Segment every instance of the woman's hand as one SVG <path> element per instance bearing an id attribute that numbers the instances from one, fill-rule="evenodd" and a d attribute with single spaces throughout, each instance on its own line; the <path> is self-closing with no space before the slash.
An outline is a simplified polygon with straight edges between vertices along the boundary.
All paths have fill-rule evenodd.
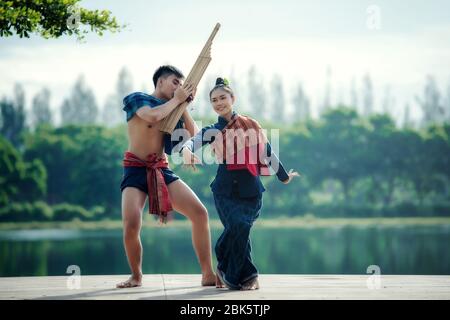
<path id="1" fill-rule="evenodd" d="M 291 182 L 294 177 L 299 176 L 300 176 L 300 174 L 292 169 L 290 169 L 288 173 L 289 178 L 282 183 L 287 184 Z"/>
<path id="2" fill-rule="evenodd" d="M 201 164 L 201 162 L 199 158 L 186 147 L 184 147 L 182 151 L 184 167 L 191 168 L 195 171 L 197 170 L 195 164 Z"/>

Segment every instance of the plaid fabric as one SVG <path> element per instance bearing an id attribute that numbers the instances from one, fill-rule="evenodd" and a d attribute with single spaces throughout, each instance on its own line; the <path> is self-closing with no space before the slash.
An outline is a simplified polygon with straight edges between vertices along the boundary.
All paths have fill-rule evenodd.
<path id="1" fill-rule="evenodd" d="M 140 92 L 136 92 L 126 96 L 123 100 L 124 105 L 123 109 L 126 113 L 126 120 L 129 121 L 134 115 L 138 109 L 144 106 L 148 106 L 152 108 L 165 103 L 166 101 L 157 98 L 147 94 Z"/>
<path id="2" fill-rule="evenodd" d="M 166 158 L 160 158 L 155 154 L 151 154 L 147 157 L 146 161 L 142 160 L 132 153 L 127 151 L 124 155 L 123 164 L 124 167 L 147 167 L 147 179 L 149 203 L 149 213 L 152 214 L 158 215 L 162 223 L 167 223 L 168 213 L 173 210 L 169 196 L 168 188 L 165 183 L 163 174 L 161 168 L 168 168 L 168 163 Z"/>
<path id="3" fill-rule="evenodd" d="M 257 121 L 246 116 L 234 114 L 233 117 L 225 127 L 216 137 L 214 141 L 211 145 L 212 150 L 219 161 L 220 162 L 226 162 L 228 170 L 238 170 L 247 169 L 253 176 L 262 175 L 270 175 L 268 167 L 263 161 L 266 157 L 264 155 L 267 139 L 261 127 Z"/>

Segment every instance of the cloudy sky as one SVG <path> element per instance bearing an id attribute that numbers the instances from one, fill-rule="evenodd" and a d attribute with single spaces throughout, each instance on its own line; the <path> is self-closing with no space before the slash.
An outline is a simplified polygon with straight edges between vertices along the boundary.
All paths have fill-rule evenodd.
<path id="1" fill-rule="evenodd" d="M 332 101 L 350 102 L 351 82 L 355 81 L 357 92 L 361 91 L 363 75 L 370 73 L 375 91 L 375 107 L 379 109 L 386 89 L 389 86 L 396 103 L 391 115 L 401 118 L 405 103 L 411 103 L 413 117 L 420 117 L 420 108 L 415 102 L 415 95 L 421 94 L 427 75 L 434 75 L 443 95 L 450 84 L 450 2 L 443 0 L 418 1 L 392 0 L 367 1 L 357 0 L 317 0 L 239 1 L 235 0 L 219 1 L 143 0 L 121 1 L 84 0 L 81 5 L 88 8 L 110 10 L 119 22 L 128 24 L 126 30 L 118 34 L 89 35 L 84 43 L 68 37 L 50 40 L 34 37 L 30 39 L 0 38 L 0 96 L 11 96 L 14 83 L 24 83 L 30 102 L 33 94 L 46 85 L 52 92 L 52 107 L 56 111 L 64 97 L 68 95 L 78 75 L 84 74 L 88 83 L 94 90 L 101 108 L 108 94 L 113 91 L 119 70 L 125 66 L 132 72 L 135 91 L 153 89 L 151 78 L 154 70 L 163 63 L 171 63 L 181 68 L 187 74 L 216 22 L 222 25 L 213 47 L 213 59 L 203 79 L 212 79 L 219 75 L 244 79 L 251 64 L 258 69 L 265 84 L 269 89 L 272 76 L 279 75 L 284 81 L 284 90 L 289 102 L 296 84 L 301 81 L 315 108 L 323 101 L 327 70 L 331 69 Z M 213 85 L 204 81 L 199 88 L 200 93 L 203 87 Z M 241 96 L 245 97 L 250 93 L 242 92 Z M 378 9 L 379 19 L 375 18 Z"/>

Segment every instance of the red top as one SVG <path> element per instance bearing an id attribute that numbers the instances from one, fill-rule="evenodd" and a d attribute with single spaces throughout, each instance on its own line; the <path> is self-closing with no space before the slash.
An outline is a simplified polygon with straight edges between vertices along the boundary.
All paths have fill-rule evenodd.
<path id="1" fill-rule="evenodd" d="M 247 169 L 253 176 L 264 175 L 270 175 L 269 168 L 261 159 L 267 158 L 264 155 L 267 139 L 264 134 L 261 127 L 257 121 L 248 117 L 235 114 L 222 132 L 222 137 L 214 141 L 212 147 L 217 157 L 224 161 L 227 165 L 227 170 L 238 170 Z"/>

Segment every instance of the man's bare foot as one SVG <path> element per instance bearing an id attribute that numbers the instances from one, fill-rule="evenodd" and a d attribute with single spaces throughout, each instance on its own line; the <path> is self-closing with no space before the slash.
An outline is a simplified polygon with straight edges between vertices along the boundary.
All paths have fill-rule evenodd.
<path id="1" fill-rule="evenodd" d="M 216 283 L 216 275 L 213 273 L 209 273 L 211 274 L 202 275 L 202 279 L 201 284 L 203 286 L 214 286 Z"/>
<path id="2" fill-rule="evenodd" d="M 258 277 L 256 277 L 249 280 L 242 284 L 241 290 L 255 290 L 259 289 L 259 286 Z"/>
<path id="3" fill-rule="evenodd" d="M 142 277 L 135 277 L 131 276 L 129 279 L 116 285 L 116 288 L 127 288 L 140 287 L 142 284 Z"/>

